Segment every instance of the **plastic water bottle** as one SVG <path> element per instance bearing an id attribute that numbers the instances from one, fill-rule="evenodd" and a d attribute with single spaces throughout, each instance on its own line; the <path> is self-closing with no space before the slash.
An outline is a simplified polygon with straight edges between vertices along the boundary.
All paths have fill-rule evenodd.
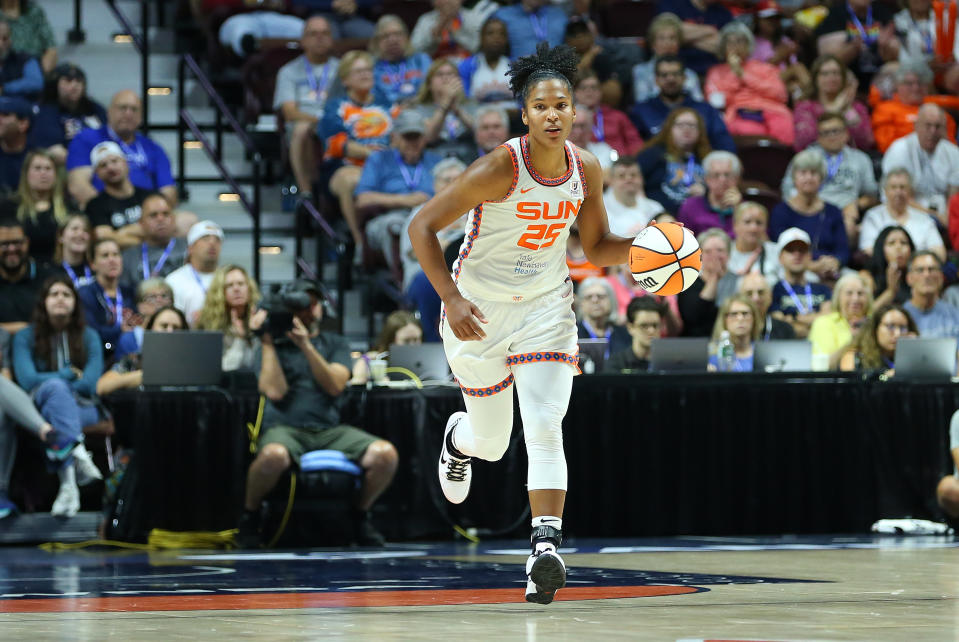
<path id="1" fill-rule="evenodd" d="M 717 352 L 718 370 L 721 372 L 731 372 L 735 371 L 736 361 L 734 347 L 731 341 L 729 331 L 722 331 L 717 347 Z"/>

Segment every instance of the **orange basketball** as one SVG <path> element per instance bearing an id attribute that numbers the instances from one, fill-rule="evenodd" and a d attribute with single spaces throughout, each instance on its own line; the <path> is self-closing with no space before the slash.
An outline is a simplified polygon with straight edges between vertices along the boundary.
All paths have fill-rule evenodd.
<path id="1" fill-rule="evenodd" d="M 648 292 L 664 296 L 677 294 L 689 288 L 698 277 L 702 262 L 702 252 L 696 239 L 691 231 L 676 223 L 659 223 L 643 229 L 635 238 L 629 253 L 628 266 L 638 284 Z"/>

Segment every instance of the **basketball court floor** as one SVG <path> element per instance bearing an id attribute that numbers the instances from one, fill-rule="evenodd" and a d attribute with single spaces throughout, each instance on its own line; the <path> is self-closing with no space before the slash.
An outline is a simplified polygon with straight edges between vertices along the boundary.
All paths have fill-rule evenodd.
<path id="1" fill-rule="evenodd" d="M 679 538 L 656 540 L 583 540 L 570 542 L 562 551 L 570 568 L 569 582 L 551 606 L 523 602 L 525 545 L 518 541 L 465 544 L 402 544 L 374 550 L 351 549 L 276 551 L 183 551 L 145 552 L 89 549 L 52 553 L 36 548 L 0 548 L 0 640 L 91 639 L 156 640 L 233 638 L 275 640 L 337 638 L 379 640 L 604 640 L 951 640 L 959 638 L 959 543 L 951 537 L 874 537 L 816 538 Z"/>

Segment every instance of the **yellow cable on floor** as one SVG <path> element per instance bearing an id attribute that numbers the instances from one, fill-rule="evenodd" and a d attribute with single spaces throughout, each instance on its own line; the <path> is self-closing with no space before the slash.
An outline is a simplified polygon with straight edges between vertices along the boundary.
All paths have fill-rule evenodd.
<path id="1" fill-rule="evenodd" d="M 193 531 L 179 532 L 153 528 L 150 532 L 147 544 L 98 539 L 72 543 L 50 542 L 39 545 L 41 549 L 51 552 L 74 550 L 97 546 L 102 546 L 145 551 L 155 551 L 169 549 L 202 549 L 231 548 L 235 546 L 233 539 L 238 529 L 232 529 L 216 532 Z"/>
<path id="2" fill-rule="evenodd" d="M 291 514 L 294 502 L 296 485 L 296 473 L 291 471 L 290 489 L 289 491 L 288 502 L 280 524 L 275 534 L 267 546 L 267 548 L 272 548 L 282 535 L 286 527 Z"/>

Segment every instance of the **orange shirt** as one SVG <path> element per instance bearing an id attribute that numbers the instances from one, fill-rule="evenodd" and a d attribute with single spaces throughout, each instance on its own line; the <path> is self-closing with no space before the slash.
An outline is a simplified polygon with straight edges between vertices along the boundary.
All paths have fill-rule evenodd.
<path id="1" fill-rule="evenodd" d="M 894 98 L 887 101 L 881 101 L 876 105 L 872 115 L 872 122 L 876 143 L 880 152 L 884 153 L 891 144 L 899 138 L 913 133 L 919 106 L 905 104 Z M 946 109 L 954 109 L 959 107 L 959 98 L 948 96 L 927 96 L 923 102 L 937 104 Z M 947 113 L 947 138 L 954 142 L 956 138 L 956 124 L 953 118 Z"/>

